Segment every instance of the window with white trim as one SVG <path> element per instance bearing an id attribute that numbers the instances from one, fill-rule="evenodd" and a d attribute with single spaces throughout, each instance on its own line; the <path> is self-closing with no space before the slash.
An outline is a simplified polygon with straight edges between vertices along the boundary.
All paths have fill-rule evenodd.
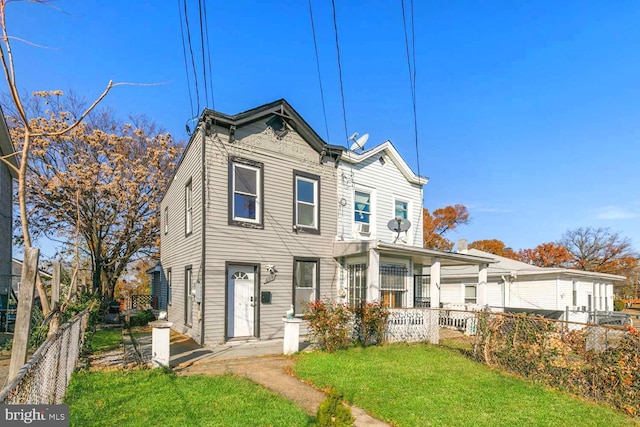
<path id="1" fill-rule="evenodd" d="M 293 303 L 296 316 L 303 315 L 307 305 L 312 301 L 319 299 L 319 291 L 318 284 L 319 280 L 318 259 L 294 258 L 294 273 L 293 296 Z"/>
<path id="2" fill-rule="evenodd" d="M 167 234 L 168 232 L 168 216 L 169 218 L 168 211 L 168 207 L 165 207 L 164 212 L 164 234 Z"/>
<path id="3" fill-rule="evenodd" d="M 396 199 L 395 201 L 394 212 L 394 218 L 400 218 L 406 220 L 408 219 L 408 202 Z"/>
<path id="4" fill-rule="evenodd" d="M 367 280 L 367 264 L 363 263 L 361 264 L 356 264 L 348 265 L 347 301 L 352 306 L 357 306 L 366 302 Z"/>
<path id="5" fill-rule="evenodd" d="M 477 285 L 473 284 L 466 284 L 465 287 L 465 298 L 464 302 L 467 303 L 477 304 Z"/>
<path id="6" fill-rule="evenodd" d="M 320 178 L 317 176 L 300 172 L 294 172 L 294 192 L 295 196 L 294 207 L 294 225 L 302 229 L 313 230 L 319 230 L 319 200 Z"/>
<path id="7" fill-rule="evenodd" d="M 359 223 L 370 224 L 371 210 L 371 194 L 366 192 L 359 191 L 355 191 L 354 200 L 354 222 Z"/>
<path id="8" fill-rule="evenodd" d="M 229 220 L 230 224 L 251 224 L 262 225 L 263 172 L 263 165 L 260 163 L 242 159 L 233 159 L 230 163 L 229 192 Z"/>
<path id="9" fill-rule="evenodd" d="M 192 181 L 190 178 L 185 187 L 185 234 L 188 235 L 192 233 L 193 229 L 192 230 L 193 224 L 193 202 Z"/>

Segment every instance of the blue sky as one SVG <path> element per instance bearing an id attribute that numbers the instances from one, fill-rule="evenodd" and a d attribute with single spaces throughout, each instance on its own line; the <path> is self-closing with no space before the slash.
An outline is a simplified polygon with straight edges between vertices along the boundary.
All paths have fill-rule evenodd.
<path id="1" fill-rule="evenodd" d="M 558 239 L 564 231 L 581 226 L 608 227 L 632 239 L 636 249 L 640 249 L 640 169 L 636 165 L 640 160 L 640 5 L 637 1 L 541 2 L 415 1 L 415 37 L 420 173 L 430 178 L 424 194 L 427 209 L 458 203 L 467 205 L 473 222 L 448 236 L 452 239 L 500 239 L 516 250 Z M 13 42 L 19 86 L 22 91 L 61 89 L 94 98 L 109 82 L 167 83 L 153 87 L 127 86 L 115 88 L 105 102 L 120 114 L 145 113 L 167 128 L 177 139 L 186 139 L 185 124 L 198 110 L 189 97 L 181 37 L 178 1 L 137 0 L 133 1 L 62 0 L 51 4 L 67 13 L 42 5 L 17 2 L 7 6 L 7 23 L 10 34 L 53 49 L 44 49 Z M 312 0 L 329 132 L 325 129 L 307 1 L 207 1 L 211 63 L 210 82 L 217 111 L 233 114 L 285 97 L 324 139 L 335 145 L 346 145 L 330 0 Z M 369 147 L 390 139 L 414 170 L 418 171 L 401 5 L 399 1 L 336 1 L 348 133 L 370 133 Z M 197 1 L 187 0 L 196 62 L 201 55 Z M 202 79 L 200 109 L 205 106 Z M 203 67 L 197 66 L 200 80 Z"/>

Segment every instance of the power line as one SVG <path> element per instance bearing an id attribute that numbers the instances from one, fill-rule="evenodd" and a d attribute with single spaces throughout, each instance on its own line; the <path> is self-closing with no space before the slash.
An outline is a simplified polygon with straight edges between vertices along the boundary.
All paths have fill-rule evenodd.
<path id="1" fill-rule="evenodd" d="M 183 0 L 184 8 L 185 23 L 187 34 L 187 39 L 191 58 L 192 66 L 194 74 L 195 88 L 197 103 L 197 108 L 198 114 L 200 111 L 200 99 L 198 83 L 197 72 L 195 64 L 195 58 L 193 52 L 192 43 L 191 41 L 190 30 L 186 0 Z"/>
<path id="2" fill-rule="evenodd" d="M 314 44 L 317 68 L 321 98 L 326 132 L 327 138 L 327 142 L 330 142 L 330 138 L 328 126 L 323 88 L 319 58 L 317 43 L 314 21 L 312 9 L 312 1 L 308 0 L 309 7 L 311 26 Z"/>
<path id="3" fill-rule="evenodd" d="M 209 77 L 211 81 L 211 106 L 214 111 L 215 109 L 215 102 L 213 86 L 213 76 L 211 64 L 211 58 L 210 47 L 208 27 L 207 14 L 206 4 L 206 0 L 205 0 L 204 5 L 204 15 L 205 35 L 207 47 L 207 57 L 208 61 Z"/>
<path id="4" fill-rule="evenodd" d="M 209 97 L 208 96 L 207 71 L 206 67 L 205 50 L 204 30 L 203 21 L 203 10 L 202 1 L 198 0 L 198 9 L 200 28 L 200 36 L 202 59 L 203 79 L 205 95 L 205 108 Z"/>
<path id="5" fill-rule="evenodd" d="M 338 30 L 335 4 L 335 0 L 332 0 L 333 21 L 334 27 L 336 48 L 337 52 L 337 58 L 339 74 L 340 91 L 341 95 L 343 116 L 345 135 L 345 143 L 348 149 L 348 135 L 345 102 L 342 73 L 340 52 L 338 34 Z"/>
<path id="6" fill-rule="evenodd" d="M 413 67 L 409 45 L 404 0 L 400 0 L 401 2 L 406 52 L 411 92 L 414 128 L 415 146 L 418 177 L 420 174 L 420 162 L 418 136 L 417 114 L 416 99 L 416 74 L 415 47 L 415 27 L 414 23 L 415 19 L 413 3 L 413 0 L 410 0 L 411 16 L 411 31 L 413 59 Z"/>
<path id="7" fill-rule="evenodd" d="M 189 76 L 189 72 L 187 59 L 186 48 L 184 37 L 184 32 L 182 15 L 182 11 L 180 3 L 180 0 L 177 1 L 179 13 L 181 34 L 183 53 L 185 70 L 186 74 L 188 91 L 190 103 L 191 111 L 191 117 L 194 117 L 194 112 L 193 99 L 191 91 L 191 85 Z"/>

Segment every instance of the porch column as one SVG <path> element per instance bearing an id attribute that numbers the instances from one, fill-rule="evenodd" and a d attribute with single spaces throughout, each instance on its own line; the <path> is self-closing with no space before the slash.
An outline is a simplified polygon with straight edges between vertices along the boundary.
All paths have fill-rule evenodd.
<path id="1" fill-rule="evenodd" d="M 487 276 L 488 264 L 479 264 L 479 271 L 477 291 L 477 304 L 482 307 L 488 304 L 487 297 Z"/>
<path id="2" fill-rule="evenodd" d="M 431 308 L 440 308 L 440 293 L 441 271 L 441 263 L 439 258 L 434 258 L 430 267 L 430 292 Z"/>
<path id="3" fill-rule="evenodd" d="M 371 248 L 368 253 L 367 287 L 367 302 L 373 302 L 380 301 L 380 287 L 379 278 L 380 274 L 379 271 L 379 252 Z"/>

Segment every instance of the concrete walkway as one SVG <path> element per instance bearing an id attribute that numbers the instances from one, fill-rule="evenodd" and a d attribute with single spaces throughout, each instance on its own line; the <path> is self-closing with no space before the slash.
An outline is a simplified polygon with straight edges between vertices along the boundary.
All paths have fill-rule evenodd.
<path id="1" fill-rule="evenodd" d="M 233 342 L 214 347 L 202 347 L 186 336 L 171 330 L 170 366 L 177 375 L 221 375 L 227 373 L 245 377 L 269 390 L 282 396 L 295 403 L 312 416 L 316 415 L 318 407 L 326 397 L 325 393 L 291 375 L 294 363 L 294 358 L 282 355 L 283 340 Z M 134 339 L 123 334 L 124 350 L 130 363 L 136 360 L 146 363 L 151 362 L 151 330 L 138 332 L 134 331 Z M 355 426 L 388 426 L 390 425 L 374 418 L 358 407 L 351 406 L 353 416 L 356 420 Z"/>

